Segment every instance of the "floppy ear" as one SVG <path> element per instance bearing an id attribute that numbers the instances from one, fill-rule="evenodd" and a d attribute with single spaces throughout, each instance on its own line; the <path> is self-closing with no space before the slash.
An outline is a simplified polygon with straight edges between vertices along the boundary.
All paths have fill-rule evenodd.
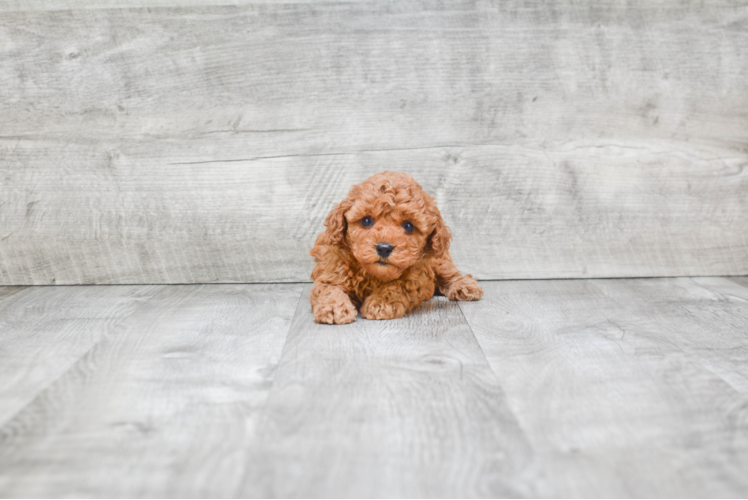
<path id="1" fill-rule="evenodd" d="M 441 258 L 448 252 L 451 238 L 451 232 L 444 222 L 438 209 L 434 206 L 436 218 L 436 225 L 433 231 L 429 236 L 427 241 L 428 253 L 433 257 Z"/>
<path id="2" fill-rule="evenodd" d="M 347 227 L 347 222 L 344 215 L 353 205 L 353 198 L 348 197 L 336 206 L 328 215 L 325 222 L 326 229 L 325 234 L 328 244 L 336 245 L 340 245 L 344 244 Z"/>

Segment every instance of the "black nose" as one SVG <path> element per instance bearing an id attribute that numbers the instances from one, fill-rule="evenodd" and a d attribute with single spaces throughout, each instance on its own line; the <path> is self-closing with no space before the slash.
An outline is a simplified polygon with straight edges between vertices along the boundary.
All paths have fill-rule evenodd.
<path id="1" fill-rule="evenodd" d="M 392 252 L 394 248 L 392 245 L 384 243 L 380 243 L 376 245 L 376 250 L 378 255 L 383 258 L 387 258 Z"/>

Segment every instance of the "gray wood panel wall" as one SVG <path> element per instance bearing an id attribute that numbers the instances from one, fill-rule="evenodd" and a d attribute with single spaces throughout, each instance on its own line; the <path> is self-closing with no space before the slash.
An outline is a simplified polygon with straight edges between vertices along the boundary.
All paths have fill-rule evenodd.
<path id="1" fill-rule="evenodd" d="M 454 235 L 453 256 L 460 268 L 483 279 L 748 274 L 748 6 L 733 2 L 478 2 L 300 3 L 163 1 L 153 8 L 136 1 L 26 3 L 0 0 L 0 284 L 254 282 L 308 280 L 312 265 L 308 252 L 326 214 L 352 185 L 381 170 L 409 171 L 435 196 Z"/>

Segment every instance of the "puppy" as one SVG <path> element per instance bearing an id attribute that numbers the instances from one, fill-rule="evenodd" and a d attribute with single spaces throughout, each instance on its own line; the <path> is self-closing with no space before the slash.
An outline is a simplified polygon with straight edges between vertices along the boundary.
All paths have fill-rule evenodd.
<path id="1" fill-rule="evenodd" d="M 384 172 L 375 175 L 351 189 L 347 197 L 330 212 L 325 222 L 326 230 L 319 235 L 310 254 L 317 262 L 312 274 L 314 282 L 310 297 L 313 314 L 317 323 L 342 324 L 354 322 L 358 308 L 364 318 L 374 320 L 400 318 L 434 295 L 435 287 L 450 300 L 479 300 L 484 293 L 472 275 L 462 275 L 455 266 L 448 252 L 451 236 L 434 201 L 409 174 Z"/>

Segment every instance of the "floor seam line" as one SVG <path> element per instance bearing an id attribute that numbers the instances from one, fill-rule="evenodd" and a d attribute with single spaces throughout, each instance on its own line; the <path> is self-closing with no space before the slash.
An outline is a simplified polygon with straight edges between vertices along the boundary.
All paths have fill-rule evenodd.
<path id="1" fill-rule="evenodd" d="M 35 393 L 32 399 L 31 399 L 4 421 L 0 423 L 0 431 L 36 401 L 42 394 L 59 381 L 75 366 L 93 350 L 105 340 L 115 333 L 122 323 L 131 317 L 145 305 L 155 298 L 157 292 L 137 307 L 129 314 L 121 319 L 113 325 L 111 334 L 105 334 L 98 340 L 94 343 L 74 361 L 67 366 L 61 373 L 42 388 Z M 154 286 L 165 287 L 169 285 L 144 285 L 147 286 Z"/>
<path id="2" fill-rule="evenodd" d="M 288 337 L 295 323 L 295 320 L 300 308 L 303 297 L 306 284 L 302 284 L 296 306 L 293 315 L 286 331 L 284 341 L 274 367 L 273 368 L 271 374 L 272 379 L 266 393 L 266 397 L 257 411 L 257 418 L 256 423 L 249 437 L 247 447 L 247 453 L 250 455 L 254 453 L 255 445 L 261 437 L 260 431 L 267 417 L 267 409 L 276 384 L 275 374 L 283 357 L 288 340 Z M 234 492 L 234 497 L 240 497 L 246 477 L 246 469 L 245 473 L 239 481 Z"/>
<path id="3" fill-rule="evenodd" d="M 705 364 L 705 360 L 697 353 L 688 347 L 683 347 L 673 344 L 681 352 L 690 360 L 719 379 L 736 393 L 744 398 L 748 398 L 748 394 L 740 390 L 721 375 L 717 373 Z M 626 311 L 639 320 L 644 321 L 641 316 L 621 302 L 604 291 L 604 290 L 593 283 L 589 283 L 595 288 L 608 298 L 621 306 Z M 655 318 L 653 321 L 657 324 L 657 326 L 667 332 L 674 331 L 667 325 Z M 717 293 L 693 281 L 691 277 L 687 277 L 693 284 L 712 293 Z M 678 301 L 678 309 L 684 310 L 683 306 Z"/>

